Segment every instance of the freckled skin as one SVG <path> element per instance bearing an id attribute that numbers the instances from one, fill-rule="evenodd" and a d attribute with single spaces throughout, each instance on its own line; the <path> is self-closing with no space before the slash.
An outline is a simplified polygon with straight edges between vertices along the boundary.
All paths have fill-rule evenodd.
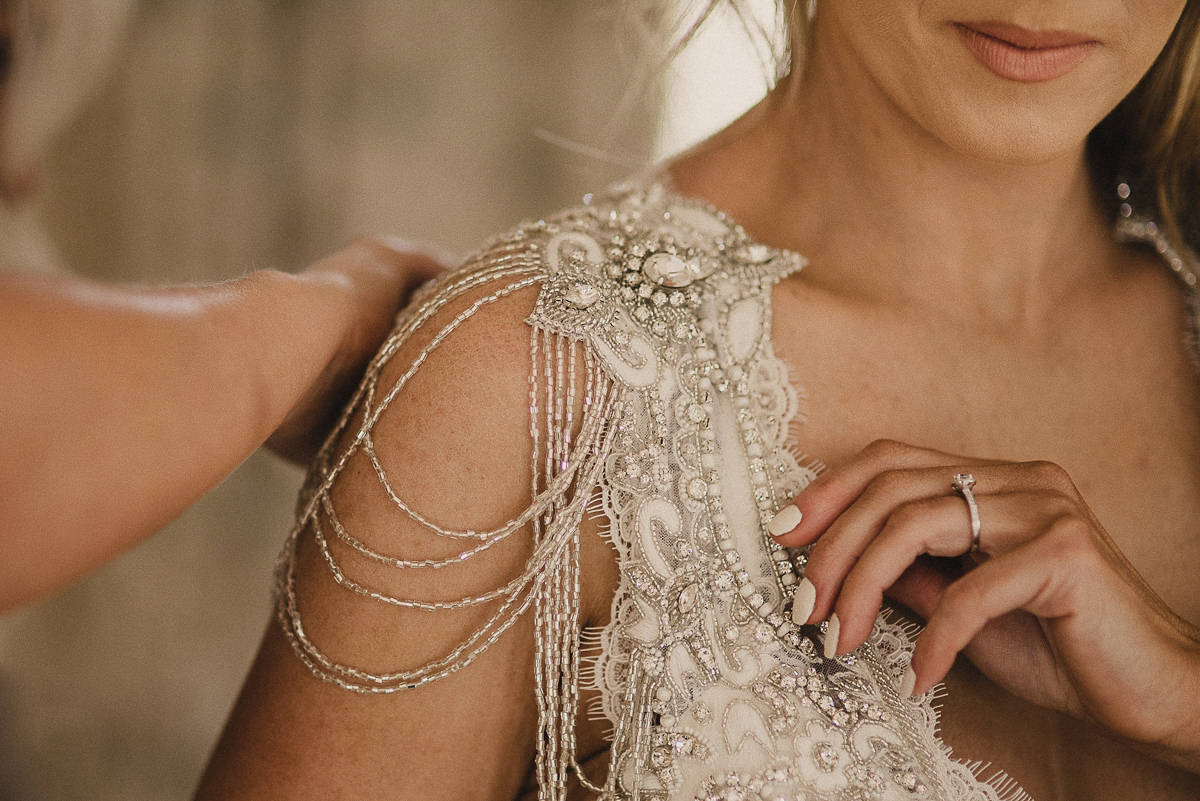
<path id="1" fill-rule="evenodd" d="M 1200 392 L 1181 341 L 1180 288 L 1156 257 L 1114 242 L 1084 162 L 1084 138 L 1149 67 L 1184 5 L 1177 0 L 1096 0 L 1046 3 L 868 0 L 821 3 L 803 80 L 786 80 L 742 120 L 668 166 L 678 189 L 724 209 L 761 242 L 802 252 L 810 265 L 775 288 L 774 346 L 810 399 L 807 421 L 794 432 L 800 449 L 838 471 L 878 440 L 992 460 L 1047 460 L 1071 480 L 1121 551 L 1171 609 L 1194 623 L 1200 615 Z M 465 671 L 418 694 L 365 702 L 313 681 L 275 634 L 269 635 L 201 787 L 199 798 L 260 798 L 319 793 L 325 797 L 458 798 L 531 797 L 532 688 L 528 675 L 533 632 L 523 627 Z M 387 424 L 392 459 L 403 464 L 438 453 L 429 468 L 404 475 L 402 493 L 447 523 L 505 520 L 524 503 L 527 484 L 527 297 L 514 297 L 486 317 L 488 325 L 441 354 Z M 1064 714 L 1019 701 L 964 660 L 950 672 L 942 732 L 959 756 L 1002 765 L 1037 799 L 1188 799 L 1200 796 L 1200 732 L 1167 759 Z M 392 664 L 398 652 L 417 664 L 461 639 L 470 620 L 417 628 L 365 612 L 317 575 L 316 559 L 300 554 L 314 626 L 361 662 Z M 1046 84 L 1011 86 L 978 63 L 949 26 L 983 19 L 1042 29 L 1084 30 L 1102 43 L 1077 71 Z M 584 543 L 582 605 L 587 623 L 603 624 L 615 585 L 614 556 L 588 527 Z M 353 522 L 382 531 L 380 504 L 352 474 L 344 490 Z M 516 541 L 495 571 L 473 579 L 493 587 L 525 555 Z M 603 762 L 601 727 L 584 724 L 580 751 Z M 472 458 L 485 442 L 495 482 L 481 479 Z M 1111 597 L 1114 611 L 1135 614 L 1146 600 Z M 834 594 L 818 582 L 817 615 L 830 614 Z M 1185 709 L 1200 692 L 1173 697 Z M 404 523 L 386 531 L 405 537 Z"/>

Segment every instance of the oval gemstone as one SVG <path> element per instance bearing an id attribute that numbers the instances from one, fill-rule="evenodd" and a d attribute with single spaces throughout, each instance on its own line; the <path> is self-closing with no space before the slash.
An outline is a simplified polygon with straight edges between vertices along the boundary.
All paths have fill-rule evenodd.
<path id="1" fill-rule="evenodd" d="M 648 280 L 659 285 L 676 288 L 685 287 L 701 277 L 699 264 L 695 261 L 689 262 L 676 255 L 665 253 L 656 253 L 645 259 L 642 269 L 643 273 Z"/>
<path id="2" fill-rule="evenodd" d="M 693 583 L 684 588 L 680 593 L 679 598 L 679 608 L 680 612 L 685 614 L 691 611 L 695 608 L 698 597 L 699 587 Z"/>

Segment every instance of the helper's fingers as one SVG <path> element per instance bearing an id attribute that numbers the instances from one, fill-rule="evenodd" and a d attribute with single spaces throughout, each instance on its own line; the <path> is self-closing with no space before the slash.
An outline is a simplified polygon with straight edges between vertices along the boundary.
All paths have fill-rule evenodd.
<path id="1" fill-rule="evenodd" d="M 383 237 L 372 241 L 390 251 L 389 257 L 395 268 L 403 277 L 405 286 L 414 288 L 436 277 L 460 263 L 460 258 L 432 243 L 406 240 L 396 237 Z"/>
<path id="2" fill-rule="evenodd" d="M 446 266 L 444 255 L 431 246 L 405 243 L 392 239 L 362 239 L 296 274 L 298 278 L 329 291 L 331 305 L 336 303 L 345 311 L 340 345 L 282 423 L 267 441 L 267 446 L 283 457 L 303 465 L 313 457 L 360 378 L 365 366 L 394 327 L 396 312 L 407 303 L 418 286 L 443 272 Z"/>

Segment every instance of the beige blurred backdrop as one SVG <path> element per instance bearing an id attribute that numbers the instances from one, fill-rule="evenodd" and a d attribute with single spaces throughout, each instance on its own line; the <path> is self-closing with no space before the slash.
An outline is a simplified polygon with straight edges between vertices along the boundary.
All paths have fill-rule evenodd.
<path id="1" fill-rule="evenodd" d="M 120 282 L 214 281 L 260 267 L 298 268 L 362 235 L 383 233 L 430 240 L 460 254 L 521 219 L 540 216 L 717 130 L 760 98 L 769 80 L 769 60 L 740 19 L 717 13 L 687 51 L 614 120 L 638 56 L 613 25 L 617 0 L 0 0 L 0 10 L 24 13 L 36 46 L 18 47 L 7 105 L 5 172 L 40 164 L 39 190 L 29 203 L 0 202 L 0 263 L 38 269 L 60 269 Z M 177 521 L 142 546 L 58 597 L 0 619 L 0 801 L 187 799 L 214 742 L 271 613 L 270 586 L 273 558 L 289 527 L 300 471 L 261 452 Z M 775 0 L 744 0 L 769 28 Z"/>
<path id="2" fill-rule="evenodd" d="M 29 236 L 41 258 L 86 275 L 121 281 L 206 281 L 230 277 L 258 267 L 297 268 L 363 234 L 390 233 L 433 241 L 461 254 L 500 229 L 567 204 L 649 158 L 653 145 L 652 114 L 635 111 L 615 140 L 607 135 L 610 114 L 626 87 L 629 59 L 615 50 L 610 2 L 577 0 L 145 0 L 133 7 L 111 65 L 47 154 L 35 207 L 14 212 L 18 226 L 45 226 Z M 143 545 L 62 595 L 0 619 L 0 800 L 9 801 L 188 799 L 269 618 L 272 560 L 288 529 L 300 471 L 259 453 L 188 513 Z M 607 163 L 549 142 L 535 133 L 543 129 L 558 137 L 611 151 L 620 163 Z"/>

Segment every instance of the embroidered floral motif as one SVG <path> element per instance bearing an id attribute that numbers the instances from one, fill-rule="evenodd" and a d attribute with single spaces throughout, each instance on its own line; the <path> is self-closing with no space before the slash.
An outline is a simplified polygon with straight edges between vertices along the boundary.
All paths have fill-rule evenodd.
<path id="1" fill-rule="evenodd" d="M 407 322 L 409 331 L 466 288 L 501 283 L 489 299 L 523 286 L 541 285 L 529 322 L 533 331 L 532 424 L 536 486 L 546 488 L 520 522 L 535 524 L 542 544 L 520 583 L 536 600 L 539 647 L 576 638 L 578 598 L 569 593 L 579 566 L 570 561 L 584 504 L 598 490 L 621 567 L 621 581 L 591 676 L 614 730 L 607 783 L 594 789 L 604 800 L 700 798 L 706 801 L 945 799 L 999 801 L 998 792 L 948 757 L 935 734 L 936 718 L 929 699 L 901 700 L 896 690 L 912 649 L 905 630 L 881 618 L 870 640 L 857 653 L 829 661 L 821 655 L 824 627 L 792 625 L 789 603 L 806 555 L 781 548 L 765 532 L 766 521 L 816 475 L 787 450 L 788 425 L 798 417 L 800 401 L 771 345 L 771 288 L 804 264 L 798 255 L 761 246 L 721 213 L 652 184 L 629 187 L 498 239 Z M 540 738 L 538 772 L 543 798 L 565 798 L 565 775 L 574 763 L 573 738 L 559 723 L 573 718 L 578 655 L 546 646 L 539 663 Z M 389 691 L 422 683 L 463 665 L 447 661 L 425 672 L 376 677 L 326 661 L 304 638 L 293 603 L 286 552 L 281 573 L 281 618 L 297 652 L 321 677 L 359 691 Z M 581 434 L 571 437 L 572 384 L 562 341 L 584 344 L 588 380 Z M 506 625 L 504 616 L 482 634 L 494 641 Z M 501 537 L 498 532 L 441 532 L 446 536 Z M 310 483 L 318 500 L 332 479 Z M 368 380 L 367 403 L 377 396 L 376 375 Z M 526 608 L 514 600 L 503 614 L 514 617 Z"/>
<path id="2" fill-rule="evenodd" d="M 618 550 L 631 556 L 620 593 L 637 599 L 622 604 L 606 636 L 606 654 L 627 668 L 605 691 L 606 710 L 620 730 L 646 726 L 650 738 L 682 721 L 713 743 L 738 743 L 699 761 L 682 762 L 661 748 L 639 755 L 636 737 L 614 745 L 614 797 L 661 788 L 671 795 L 715 788 L 706 761 L 761 780 L 763 756 L 788 757 L 790 782 L 814 798 L 882 798 L 931 792 L 928 776 L 967 770 L 946 760 L 930 729 L 918 736 L 893 721 L 910 717 L 909 705 L 894 692 L 908 652 L 906 637 L 884 622 L 862 652 L 831 661 L 820 656 L 823 628 L 798 629 L 789 622 L 788 599 L 805 555 L 784 553 L 761 530 L 767 520 L 814 476 L 813 470 L 799 466 L 785 448 L 788 423 L 798 415 L 798 398 L 770 344 L 770 287 L 803 264 L 801 258 L 754 244 L 723 215 L 652 187 L 631 190 L 592 207 L 591 221 L 551 240 L 549 248 L 559 248 L 557 279 L 565 286 L 585 284 L 615 303 L 603 306 L 604 321 L 556 330 L 605 342 L 599 350 L 616 381 L 632 378 L 620 436 L 602 486 Z M 563 323 L 553 310 L 556 290 L 546 289 L 531 322 L 552 327 Z M 648 719 L 624 701 L 632 694 L 647 696 Z M 972 798 L 994 798 L 992 791 L 969 778 Z M 752 793 L 750 784 L 726 784 L 721 792 Z M 630 678 L 639 663 L 647 666 L 640 683 Z M 742 727 L 731 739 L 729 725 Z"/>

